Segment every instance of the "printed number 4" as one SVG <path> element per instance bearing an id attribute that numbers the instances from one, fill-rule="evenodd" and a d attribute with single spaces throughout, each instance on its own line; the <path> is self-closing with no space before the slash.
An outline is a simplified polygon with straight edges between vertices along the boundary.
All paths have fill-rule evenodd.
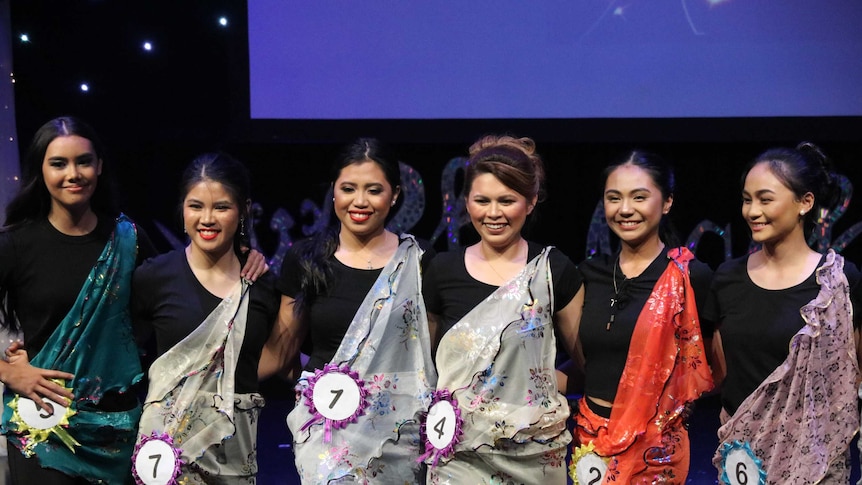
<path id="1" fill-rule="evenodd" d="M 446 421 L 446 417 L 443 417 L 432 429 L 438 433 L 438 439 L 442 438 L 442 437 L 444 433 L 444 425 Z"/>

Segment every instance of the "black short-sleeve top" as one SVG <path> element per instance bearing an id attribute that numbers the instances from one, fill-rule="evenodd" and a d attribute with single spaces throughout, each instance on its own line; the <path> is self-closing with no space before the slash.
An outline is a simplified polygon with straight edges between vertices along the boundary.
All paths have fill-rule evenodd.
<path id="1" fill-rule="evenodd" d="M 303 352 L 309 354 L 309 360 L 303 368 L 308 371 L 322 368 L 331 361 L 338 349 L 357 311 L 383 269 L 360 269 L 349 267 L 332 255 L 329 260 L 331 271 L 330 285 L 324 294 L 314 296 L 303 317 L 308 321 L 309 333 L 303 346 Z M 281 294 L 295 299 L 302 293 L 302 246 L 315 243 L 314 239 L 308 239 L 299 242 L 288 250 L 283 261 L 276 287 Z M 422 266 L 425 267 L 435 256 L 435 252 L 426 241 L 417 238 L 416 242 L 423 251 Z"/>
<path id="2" fill-rule="evenodd" d="M 443 334 L 475 307 L 493 293 L 499 287 L 481 282 L 475 279 L 468 273 L 464 259 L 466 248 L 440 253 L 431 262 L 423 280 L 423 291 L 427 311 L 439 317 L 441 326 L 439 334 Z M 562 309 L 572 300 L 581 287 L 583 280 L 580 272 L 567 256 L 557 249 L 552 249 L 549 254 L 554 293 L 555 311 Z M 528 246 L 528 260 L 532 260 L 540 254 L 544 246 L 530 242 Z"/>
<path id="3" fill-rule="evenodd" d="M 631 340 L 637 320 L 656 283 L 668 266 L 667 251 L 663 251 L 641 274 L 633 278 L 626 278 L 619 267 L 618 255 L 598 255 L 578 265 L 585 278 L 585 298 L 579 333 L 579 337 L 585 357 L 585 376 L 584 393 L 613 403 L 627 359 Z M 689 264 L 690 279 L 699 313 L 703 307 L 712 277 L 712 271 L 709 266 L 697 260 L 692 260 Z M 701 333 L 708 337 L 712 335 L 712 326 L 701 318 Z M 610 304 L 612 299 L 618 300 L 613 310 Z M 608 327 L 612 312 L 614 314 L 613 323 Z M 616 292 L 614 282 L 614 273 L 616 273 Z"/>
<path id="4" fill-rule="evenodd" d="M 761 288 L 750 279 L 747 269 L 748 255 L 724 262 L 717 270 L 703 314 L 718 325 L 727 366 L 727 374 L 722 386 L 722 404 L 729 413 L 733 414 L 739 406 L 788 356 L 790 339 L 805 325 L 799 310 L 814 299 L 821 290 L 814 272 L 800 284 L 785 289 L 773 290 Z M 844 271 L 850 285 L 850 297 L 854 312 L 854 326 L 858 328 L 860 319 L 857 315 L 862 296 L 861 274 L 854 264 L 845 260 Z M 820 264 L 825 263 L 825 254 Z"/>
<path id="5" fill-rule="evenodd" d="M 161 355 L 178 343 L 198 327 L 223 300 L 209 292 L 197 279 L 188 264 L 184 249 L 177 249 L 147 260 L 134 272 L 131 309 L 134 324 L 139 329 L 151 330 L 155 334 L 157 353 Z M 278 295 L 274 287 L 274 278 L 269 272 L 259 278 L 250 288 L 245 334 L 241 348 L 235 376 L 235 388 L 237 393 L 249 393 L 258 391 L 257 369 L 262 350 L 277 316 L 279 305 Z"/>

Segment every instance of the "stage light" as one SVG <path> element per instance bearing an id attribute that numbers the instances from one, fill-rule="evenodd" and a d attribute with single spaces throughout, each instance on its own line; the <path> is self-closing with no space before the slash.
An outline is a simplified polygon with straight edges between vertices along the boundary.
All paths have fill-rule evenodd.
<path id="1" fill-rule="evenodd" d="M 20 41 L 23 43 L 29 43 L 30 40 L 28 34 L 21 34 L 19 37 Z"/>
<path id="2" fill-rule="evenodd" d="M 226 27 L 228 25 L 228 21 L 227 17 L 221 16 L 218 21 L 219 23 L 222 27 Z"/>
<path id="3" fill-rule="evenodd" d="M 142 46 L 145 51 L 152 51 L 153 47 L 152 43 L 148 41 L 145 41 Z"/>
<path id="4" fill-rule="evenodd" d="M 89 92 L 89 85 L 86 83 L 82 83 L 80 86 L 80 90 L 83 92 Z"/>

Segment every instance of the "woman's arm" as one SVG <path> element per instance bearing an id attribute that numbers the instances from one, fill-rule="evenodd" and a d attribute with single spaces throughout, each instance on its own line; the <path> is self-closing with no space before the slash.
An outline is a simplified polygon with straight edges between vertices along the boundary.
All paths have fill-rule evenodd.
<path id="1" fill-rule="evenodd" d="M 277 374 L 285 375 L 296 369 L 298 365 L 301 346 L 308 333 L 308 329 L 302 318 L 297 318 L 293 312 L 295 299 L 282 294 L 277 320 L 262 351 L 259 365 L 258 376 L 261 381 Z"/>
<path id="2" fill-rule="evenodd" d="M 62 379 L 69 380 L 73 379 L 75 375 L 66 372 L 35 367 L 30 365 L 27 352 L 21 347 L 21 342 L 13 342 L 6 351 L 5 360 L 0 358 L 0 380 L 14 392 L 33 401 L 41 409 L 49 413 L 53 414 L 53 407 L 48 403 L 43 402 L 42 398 L 44 397 L 67 406 L 74 397 L 73 393 L 51 379 Z"/>
<path id="3" fill-rule="evenodd" d="M 578 291 L 569 303 L 554 315 L 554 322 L 570 359 L 557 370 L 558 389 L 562 392 L 567 393 L 567 391 L 582 388 L 584 373 L 584 358 L 578 342 L 578 336 L 580 321 L 582 315 L 585 289 L 582 284 Z"/>

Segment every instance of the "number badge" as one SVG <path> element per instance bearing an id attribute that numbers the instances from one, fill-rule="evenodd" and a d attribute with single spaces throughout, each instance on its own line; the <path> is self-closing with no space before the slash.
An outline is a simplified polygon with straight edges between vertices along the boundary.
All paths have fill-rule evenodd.
<path id="1" fill-rule="evenodd" d="M 569 473 L 575 485 L 598 485 L 603 483 L 608 468 L 606 459 L 598 455 L 594 450 L 594 445 L 591 441 L 589 444 L 579 446 L 573 453 Z"/>
<path id="2" fill-rule="evenodd" d="M 356 422 L 359 416 L 363 415 L 368 404 L 367 399 L 368 392 L 362 379 L 346 365 L 340 367 L 333 364 L 327 364 L 323 370 L 318 370 L 308 380 L 308 386 L 303 392 L 305 403 L 313 417 L 300 429 L 304 430 L 323 419 L 325 429 L 324 442 L 331 442 L 331 428 L 342 429 L 351 423 Z"/>
<path id="3" fill-rule="evenodd" d="M 28 457 L 34 453 L 37 446 L 47 440 L 53 435 L 63 443 L 68 449 L 74 453 L 76 447 L 80 445 L 68 430 L 71 418 L 76 415 L 74 402 L 67 407 L 42 396 L 43 402 L 50 404 L 53 409 L 51 412 L 40 409 L 32 399 L 16 395 L 8 406 L 12 411 L 12 416 L 9 422 L 10 429 L 16 433 L 22 444 L 21 451 Z M 70 391 L 73 389 L 65 387 L 64 380 L 52 380 Z"/>
<path id="4" fill-rule="evenodd" d="M 431 465 L 435 467 L 440 458 L 449 458 L 454 452 L 454 447 L 461 438 L 463 422 L 457 401 L 446 389 L 439 389 L 432 394 L 431 404 L 422 425 L 422 430 L 425 436 L 426 446 L 426 453 L 419 459 L 431 458 Z"/>
<path id="5" fill-rule="evenodd" d="M 160 434 L 155 431 L 150 435 L 143 437 L 136 447 L 132 457 L 133 466 L 132 470 L 136 485 L 177 485 L 176 479 L 181 473 L 182 458 L 180 458 L 181 450 L 174 447 L 172 438 L 167 434 Z"/>
<path id="6" fill-rule="evenodd" d="M 762 461 L 756 457 L 748 442 L 743 443 L 739 441 L 735 441 L 732 443 L 724 443 L 721 448 L 722 462 L 721 479 L 723 483 L 731 485 L 765 485 L 766 481 L 767 473 L 762 467 Z"/>

